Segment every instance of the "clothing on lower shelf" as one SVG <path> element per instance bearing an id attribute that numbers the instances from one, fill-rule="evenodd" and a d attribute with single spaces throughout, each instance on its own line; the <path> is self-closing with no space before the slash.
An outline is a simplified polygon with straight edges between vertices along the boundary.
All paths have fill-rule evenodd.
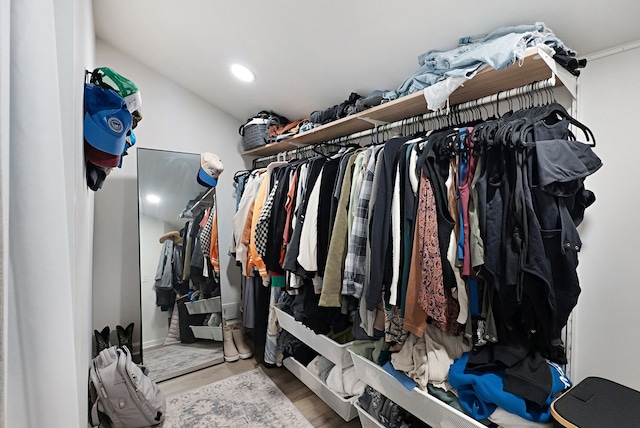
<path id="1" fill-rule="evenodd" d="M 390 400 L 379 392 L 367 385 L 362 395 L 359 397 L 358 402 L 361 408 L 370 415 L 383 426 L 389 428 L 428 427 L 427 425 L 418 420 L 413 418 L 402 408 L 397 404 Z"/>
<path id="2" fill-rule="evenodd" d="M 550 381 L 548 385 L 542 385 L 525 378 L 520 379 L 520 391 L 525 393 L 520 395 L 507 391 L 505 384 L 505 370 L 483 372 L 476 370 L 469 370 L 467 366 L 469 354 L 465 354 L 452 365 L 449 374 L 449 380 L 452 386 L 457 389 L 459 400 L 464 409 L 477 419 L 484 419 L 490 417 L 498 407 L 517 415 L 529 421 L 546 423 L 551 419 L 551 402 L 560 395 L 560 393 L 572 385 L 561 368 L 557 365 L 549 362 L 543 369 L 549 374 Z M 536 403 L 522 397 L 528 393 L 543 396 L 543 403 Z"/>
<path id="3" fill-rule="evenodd" d="M 320 379 L 334 392 L 346 398 L 351 397 L 358 397 L 364 393 L 365 383 L 356 376 L 355 370 L 354 366 L 342 368 L 338 367 L 322 355 L 317 355 L 307 366 L 308 370 Z"/>

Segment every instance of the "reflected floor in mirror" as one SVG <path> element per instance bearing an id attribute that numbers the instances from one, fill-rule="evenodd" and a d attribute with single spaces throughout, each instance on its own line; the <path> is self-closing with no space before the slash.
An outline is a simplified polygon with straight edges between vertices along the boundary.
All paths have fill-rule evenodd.
<path id="1" fill-rule="evenodd" d="M 175 344 L 145 349 L 143 354 L 144 364 L 147 368 L 149 372 L 148 377 L 154 381 L 159 382 L 179 376 L 224 362 L 223 346 L 222 342 L 208 341 L 201 341 L 191 344 Z"/>

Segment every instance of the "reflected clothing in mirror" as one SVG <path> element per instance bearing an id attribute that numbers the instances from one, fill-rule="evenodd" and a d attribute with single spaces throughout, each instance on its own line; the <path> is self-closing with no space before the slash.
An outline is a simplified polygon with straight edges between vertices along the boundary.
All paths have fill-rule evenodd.
<path id="1" fill-rule="evenodd" d="M 219 252 L 217 234 L 216 208 L 213 206 L 205 210 L 200 211 L 192 221 L 188 221 L 182 231 L 186 244 L 184 258 L 184 268 L 180 290 L 175 290 L 181 294 L 190 293 L 190 301 L 220 296 L 219 262 L 218 257 Z"/>
<path id="2" fill-rule="evenodd" d="M 142 329 L 140 343 L 144 351 L 145 361 L 158 378 L 163 380 L 198 369 L 207 364 L 217 364 L 224 361 L 221 339 L 215 339 L 222 328 L 214 321 L 221 318 L 221 312 L 216 312 L 217 318 L 204 310 L 220 310 L 222 301 L 211 299 L 206 305 L 195 303 L 206 296 L 220 295 L 217 262 L 217 223 L 215 213 L 215 192 L 199 184 L 196 179 L 200 164 L 200 154 L 140 148 L 137 149 L 138 224 L 140 259 L 140 316 Z M 211 356 L 191 354 L 196 348 L 201 351 L 211 350 Z M 181 353 L 180 358 L 174 359 L 175 353 Z M 181 347 L 184 353 L 176 350 L 177 345 Z"/>
<path id="3" fill-rule="evenodd" d="M 175 300 L 175 288 L 180 286 L 183 268 L 183 255 L 182 246 L 177 244 L 172 237 L 164 241 L 162 246 L 155 277 L 154 289 L 156 293 L 156 304 L 163 311 L 167 311 L 173 307 Z"/>

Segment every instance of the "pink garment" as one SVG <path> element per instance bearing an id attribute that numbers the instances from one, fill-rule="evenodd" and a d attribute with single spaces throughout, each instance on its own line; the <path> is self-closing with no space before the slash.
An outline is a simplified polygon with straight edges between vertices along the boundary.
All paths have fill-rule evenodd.
<path id="1" fill-rule="evenodd" d="M 461 205 L 463 222 L 462 227 L 462 231 L 464 239 L 463 252 L 463 257 L 462 276 L 469 276 L 473 275 L 473 272 L 471 264 L 470 243 L 470 230 L 469 213 L 470 187 L 474 176 L 477 163 L 476 157 L 472 155 L 473 143 L 470 134 L 473 129 L 468 127 L 468 132 L 465 138 L 465 145 L 469 148 L 466 174 L 459 188 L 460 201 Z"/>
<path id="2" fill-rule="evenodd" d="M 284 259 L 286 252 L 286 247 L 288 244 L 291 237 L 291 224 L 293 213 L 294 195 L 295 197 L 298 178 L 298 170 L 296 169 L 293 175 L 290 183 L 290 187 L 287 194 L 287 198 L 285 204 L 285 210 L 287 214 L 285 223 L 285 227 L 283 235 L 283 244 L 281 250 L 279 263 L 281 267 L 284 263 Z"/>

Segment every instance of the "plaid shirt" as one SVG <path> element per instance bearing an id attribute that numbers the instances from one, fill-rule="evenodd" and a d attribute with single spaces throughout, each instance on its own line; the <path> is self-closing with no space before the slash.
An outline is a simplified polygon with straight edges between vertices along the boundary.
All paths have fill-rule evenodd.
<path id="1" fill-rule="evenodd" d="M 255 232 L 255 238 L 256 250 L 261 257 L 265 257 L 266 251 L 268 234 L 268 230 L 270 222 L 273 205 L 274 196 L 278 186 L 278 182 L 276 181 L 264 204 L 256 225 Z"/>
<path id="2" fill-rule="evenodd" d="M 342 295 L 351 295 L 358 298 L 362 295 L 366 274 L 366 265 L 365 261 L 369 235 L 369 211 L 377 153 L 381 147 L 371 147 L 358 196 L 355 200 L 355 205 L 353 209 L 353 220 L 348 239 L 348 248 L 345 262 L 342 289 Z"/>

